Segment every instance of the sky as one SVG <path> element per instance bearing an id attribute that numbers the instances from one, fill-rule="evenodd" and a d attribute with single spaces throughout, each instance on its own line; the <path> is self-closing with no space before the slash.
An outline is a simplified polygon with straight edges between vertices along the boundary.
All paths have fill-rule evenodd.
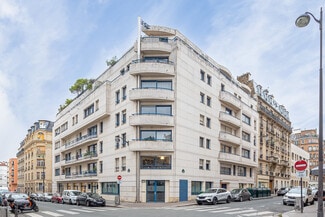
<path id="1" fill-rule="evenodd" d="M 33 123 L 39 120 L 55 121 L 59 106 L 69 99 L 76 97 L 68 90 L 78 78 L 96 78 L 107 69 L 106 61 L 115 56 L 119 58 L 134 45 L 137 38 L 137 17 L 140 16 L 147 24 L 170 27 L 178 30 L 218 63 L 229 69 L 234 78 L 247 72 L 251 72 L 251 78 L 274 95 L 274 99 L 288 110 L 293 129 L 318 129 L 319 117 L 320 25 L 312 19 L 307 27 L 298 29 L 295 25 L 296 18 L 307 11 L 313 13 L 316 19 L 320 19 L 320 8 L 325 6 L 325 0 L 199 0 L 52 0 L 0 0 L 0 161 L 6 161 L 10 158 L 15 157 L 21 141 L 23 141 Z"/>

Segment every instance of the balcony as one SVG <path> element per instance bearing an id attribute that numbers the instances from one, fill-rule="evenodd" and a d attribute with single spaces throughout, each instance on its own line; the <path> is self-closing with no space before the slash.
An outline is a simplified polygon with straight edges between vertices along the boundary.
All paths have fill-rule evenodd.
<path id="1" fill-rule="evenodd" d="M 132 151 L 153 151 L 170 152 L 174 151 L 173 146 L 173 142 L 169 140 L 133 140 L 129 142 L 129 150 Z"/>
<path id="2" fill-rule="evenodd" d="M 239 137 L 226 132 L 220 132 L 219 135 L 219 140 L 222 141 L 231 143 L 239 146 L 241 142 L 241 138 Z"/>
<path id="3" fill-rule="evenodd" d="M 165 37 L 143 37 L 141 40 L 141 53 L 146 54 L 144 55 L 153 54 L 167 54 L 171 53 L 172 49 L 172 45 L 171 42 L 174 42 Z M 138 46 L 137 48 L 137 44 L 135 44 L 134 48 L 137 53 Z"/>
<path id="4" fill-rule="evenodd" d="M 158 77 L 165 76 L 175 76 L 175 72 L 173 63 L 169 61 L 161 62 L 159 60 L 153 61 L 147 61 L 143 62 L 142 60 L 136 60 L 130 65 L 130 69 L 129 73 L 132 75 L 152 76 L 160 76 Z"/>
<path id="5" fill-rule="evenodd" d="M 237 109 L 238 110 L 240 110 L 241 106 L 241 101 L 232 94 L 228 92 L 224 91 L 220 91 L 219 96 L 219 100 L 228 105 Z"/>
<path id="6" fill-rule="evenodd" d="M 238 128 L 239 128 L 241 123 L 240 119 L 236 118 L 236 117 L 229 114 L 225 112 L 219 112 L 219 120 L 225 122 L 234 126 Z"/>
<path id="7" fill-rule="evenodd" d="M 97 134 L 94 134 L 90 135 L 86 135 L 71 141 L 64 144 L 65 150 L 67 150 L 79 145 L 86 143 L 88 143 L 93 142 L 97 140 Z"/>
<path id="8" fill-rule="evenodd" d="M 136 88 L 129 91 L 129 98 L 130 100 L 153 101 L 174 101 L 175 99 L 174 95 L 174 91 L 169 89 L 164 89 L 146 88 L 144 89 L 140 88 Z"/>
<path id="9" fill-rule="evenodd" d="M 218 160 L 224 162 L 232 163 L 237 164 L 250 166 L 255 167 L 257 167 L 258 163 L 253 161 L 249 158 L 242 157 L 242 156 L 230 153 L 223 152 L 219 152 L 219 155 Z"/>
<path id="10" fill-rule="evenodd" d="M 69 173 L 71 174 L 66 174 L 65 177 L 67 179 L 76 179 L 80 178 L 84 179 L 86 177 L 87 179 L 93 177 L 95 177 L 97 180 L 97 170 L 89 170 L 85 171 L 80 172 L 82 173 L 77 172 Z"/>
<path id="11" fill-rule="evenodd" d="M 71 164 L 77 163 L 81 163 L 87 161 L 89 161 L 98 160 L 98 156 L 97 152 L 88 152 L 84 153 L 84 155 L 77 156 L 73 156 L 69 158 L 64 160 L 66 165 Z"/>
<path id="12" fill-rule="evenodd" d="M 272 163 L 277 164 L 279 163 L 279 161 L 277 157 L 273 156 L 267 156 L 267 160 Z"/>
<path id="13" fill-rule="evenodd" d="M 135 114 L 131 116 L 130 117 L 129 122 L 131 126 L 174 126 L 174 119 L 172 115 L 154 114 Z"/>

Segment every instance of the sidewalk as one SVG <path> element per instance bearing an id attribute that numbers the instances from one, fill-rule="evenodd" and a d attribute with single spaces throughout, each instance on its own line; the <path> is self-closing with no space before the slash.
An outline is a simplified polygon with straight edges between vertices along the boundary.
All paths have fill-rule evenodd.
<path id="1" fill-rule="evenodd" d="M 298 211 L 293 210 L 285 213 L 283 213 L 282 217 L 294 217 L 292 216 L 299 217 L 317 217 L 317 213 L 318 205 L 316 201 L 315 204 L 304 207 L 303 212 L 302 214 L 300 210 L 299 211 L 297 210 Z M 323 213 L 325 213 L 325 209 L 323 207 Z"/>

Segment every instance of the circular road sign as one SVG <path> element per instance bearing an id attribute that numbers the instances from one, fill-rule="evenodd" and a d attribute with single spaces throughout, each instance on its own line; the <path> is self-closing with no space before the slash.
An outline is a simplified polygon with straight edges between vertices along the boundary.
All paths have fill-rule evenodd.
<path id="1" fill-rule="evenodd" d="M 298 160 L 300 161 L 296 161 L 294 165 L 295 169 L 299 171 L 302 171 L 306 169 L 307 167 L 307 162 L 304 160 Z"/>
<path id="2" fill-rule="evenodd" d="M 119 174 L 117 177 L 118 180 L 121 180 L 122 178 L 121 174 L 120 176 Z"/>

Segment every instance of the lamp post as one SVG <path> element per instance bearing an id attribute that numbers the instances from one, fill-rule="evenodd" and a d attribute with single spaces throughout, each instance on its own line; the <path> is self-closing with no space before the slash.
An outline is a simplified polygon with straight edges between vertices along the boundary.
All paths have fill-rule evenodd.
<path id="1" fill-rule="evenodd" d="M 310 12 L 306 12 L 302 15 L 297 18 L 295 23 L 297 27 L 304 27 L 308 25 L 310 20 L 310 16 L 319 24 L 320 36 L 320 59 L 319 80 L 319 157 L 319 163 L 318 168 L 319 172 L 318 181 L 318 202 L 317 217 L 323 217 L 323 193 L 322 195 L 323 189 L 323 155 L 323 88 L 322 55 L 322 31 L 323 15 L 322 8 L 320 8 L 320 18 L 316 19 L 314 15 Z"/>

